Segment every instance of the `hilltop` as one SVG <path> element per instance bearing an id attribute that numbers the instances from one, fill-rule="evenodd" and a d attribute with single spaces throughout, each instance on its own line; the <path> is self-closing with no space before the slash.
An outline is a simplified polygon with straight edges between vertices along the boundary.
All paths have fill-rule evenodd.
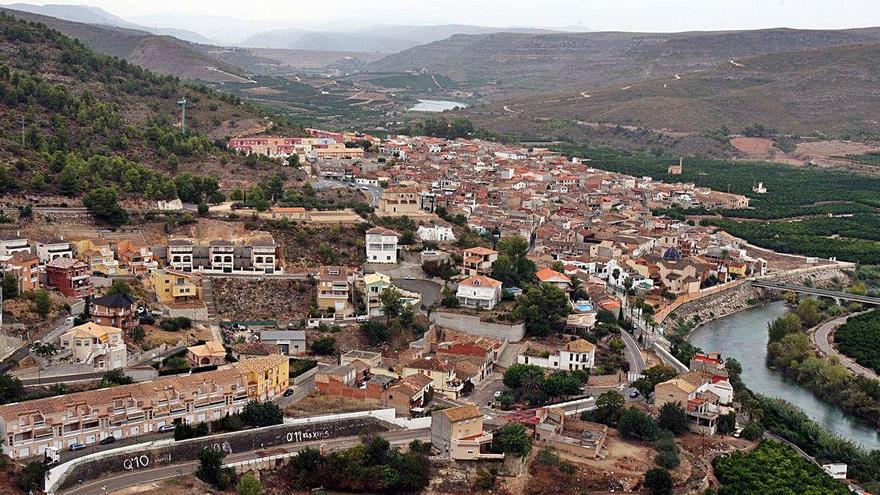
<path id="1" fill-rule="evenodd" d="M 374 72 L 424 71 L 442 74 L 484 95 L 547 92 L 563 90 L 591 91 L 602 86 L 631 84 L 660 77 L 672 77 L 677 73 L 708 69 L 733 59 L 798 50 L 850 44 L 880 42 L 880 28 L 840 30 L 810 30 L 778 29 L 726 32 L 643 33 L 605 32 L 540 34 L 520 33 L 498 33 L 475 35 L 458 35 L 387 56 L 368 65 L 366 70 Z"/>
<path id="2" fill-rule="evenodd" d="M 880 106 L 880 43 L 828 47 L 772 54 L 724 62 L 710 69 L 636 82 L 626 86 L 608 86 L 585 92 L 570 92 L 515 98 L 471 110 L 468 115 L 478 124 L 503 133 L 562 136 L 576 140 L 601 123 L 695 134 L 714 129 L 727 128 L 729 133 L 741 132 L 756 123 L 782 134 L 811 136 L 832 135 L 839 136 L 880 135 L 880 123 L 876 119 Z"/>
<path id="3" fill-rule="evenodd" d="M 302 129 L 288 124 L 231 95 L 216 93 L 204 85 L 184 84 L 174 77 L 158 75 L 126 61 L 96 54 L 81 43 L 41 24 L 25 22 L 0 11 L 0 193 L 18 192 L 43 195 L 62 194 L 73 197 L 101 185 L 115 185 L 132 198 L 165 199 L 180 197 L 187 200 L 198 199 L 188 184 L 175 183 L 171 177 L 184 171 L 200 176 L 212 175 L 221 181 L 253 181 L 259 178 L 260 170 L 276 166 L 238 156 L 226 150 L 224 137 L 266 131 L 298 134 Z M 177 101 L 182 95 L 187 98 L 187 134 L 183 134 L 177 126 L 179 115 Z"/>
<path id="4" fill-rule="evenodd" d="M 96 52 L 114 57 L 118 57 L 156 73 L 176 76 L 184 79 L 211 82 L 230 82 L 246 80 L 240 70 L 234 66 L 211 56 L 198 45 L 167 35 L 158 35 L 145 31 L 104 24 L 94 24 L 70 21 L 50 16 L 15 10 L 0 8 L 0 11 L 27 21 L 41 23 L 67 36 L 78 40 Z"/>

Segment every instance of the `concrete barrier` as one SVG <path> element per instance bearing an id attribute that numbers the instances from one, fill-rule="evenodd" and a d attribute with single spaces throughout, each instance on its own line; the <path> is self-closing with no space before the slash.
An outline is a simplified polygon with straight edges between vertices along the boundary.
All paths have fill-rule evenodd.
<path id="1" fill-rule="evenodd" d="M 430 316 L 430 321 L 438 325 L 460 331 L 491 338 L 503 340 L 510 342 L 518 342 L 523 339 L 525 332 L 525 328 L 523 323 L 510 324 L 483 322 L 479 317 L 457 313 L 453 313 L 442 311 L 433 311 Z"/>

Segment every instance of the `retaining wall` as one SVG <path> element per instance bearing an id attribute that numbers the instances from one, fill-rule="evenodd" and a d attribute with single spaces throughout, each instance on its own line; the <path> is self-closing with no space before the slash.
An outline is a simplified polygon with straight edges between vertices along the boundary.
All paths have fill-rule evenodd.
<path id="1" fill-rule="evenodd" d="M 475 316 L 439 311 L 431 312 L 430 319 L 431 322 L 441 326 L 468 333 L 496 339 L 506 340 L 509 342 L 517 342 L 523 339 L 525 332 L 524 323 L 512 324 L 493 323 L 481 321 L 479 317 Z"/>
<path id="2" fill-rule="evenodd" d="M 150 469 L 165 465 L 196 460 L 199 452 L 204 448 L 212 448 L 231 453 L 245 452 L 261 448 L 300 443 L 310 441 L 360 435 L 372 431 L 388 431 L 390 427 L 389 423 L 362 413 L 357 417 L 344 417 L 340 419 L 317 421 L 293 421 L 280 425 L 181 441 L 166 440 L 117 449 L 91 455 L 53 469 L 59 471 L 53 476 L 51 471 L 47 479 L 47 493 L 52 493 L 78 484 L 79 480 L 87 481 L 111 473 Z M 302 418 L 309 420 L 317 418 Z"/>

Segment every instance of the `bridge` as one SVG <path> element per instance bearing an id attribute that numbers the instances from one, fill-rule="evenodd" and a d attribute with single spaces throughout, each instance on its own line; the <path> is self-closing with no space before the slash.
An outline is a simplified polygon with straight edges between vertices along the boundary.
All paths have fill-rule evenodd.
<path id="1" fill-rule="evenodd" d="M 766 280 L 754 280 L 750 283 L 756 287 L 773 290 L 788 291 L 819 297 L 833 298 L 836 302 L 842 300 L 878 306 L 880 306 L 880 297 L 876 297 L 854 294 L 839 291 L 794 285 L 788 285 Z"/>

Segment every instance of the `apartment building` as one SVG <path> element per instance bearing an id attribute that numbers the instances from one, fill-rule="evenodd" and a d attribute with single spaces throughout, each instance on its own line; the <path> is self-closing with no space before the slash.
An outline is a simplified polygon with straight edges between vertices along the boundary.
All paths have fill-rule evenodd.
<path id="1" fill-rule="evenodd" d="M 365 235 L 366 257 L 368 263 L 379 263 L 396 264 L 398 259 L 398 246 L 399 234 L 392 230 L 379 227 L 375 227 L 368 230 Z"/>
<path id="2" fill-rule="evenodd" d="M 68 257 L 57 257 L 48 262 L 46 266 L 47 281 L 49 286 L 56 289 L 66 297 L 83 299 L 93 294 L 93 289 L 90 279 L 90 271 L 89 266 L 79 260 Z"/>
<path id="3" fill-rule="evenodd" d="M 99 325 L 112 326 L 120 328 L 126 331 L 131 330 L 135 325 L 135 299 L 127 294 L 118 293 L 92 299 L 90 303 L 90 311 L 92 319 Z"/>
<path id="4" fill-rule="evenodd" d="M 4 275 L 10 273 L 15 276 L 18 282 L 18 287 L 19 293 L 35 290 L 40 287 L 39 266 L 39 258 L 28 251 L 16 251 L 9 255 L 0 255 L 0 270 Z"/>
<path id="5" fill-rule="evenodd" d="M 273 239 L 256 240 L 246 244 L 238 245 L 228 240 L 213 240 L 207 245 L 199 245 L 188 239 L 170 240 L 167 246 L 156 248 L 156 256 L 175 271 L 215 274 L 250 274 L 257 275 L 282 273 L 279 250 Z"/>
<path id="6" fill-rule="evenodd" d="M 348 268 L 339 266 L 322 266 L 319 271 L 318 281 L 317 300 L 318 309 L 324 311 L 332 312 L 339 317 L 344 317 L 353 313 L 353 308 L 349 301 L 350 295 L 351 281 Z"/>
<path id="7" fill-rule="evenodd" d="M 497 251 L 482 247 L 475 247 L 473 248 L 465 249 L 462 254 L 463 258 L 461 269 L 462 274 L 469 276 L 484 275 L 490 275 L 492 271 L 492 266 L 497 259 L 499 254 Z"/>
<path id="8" fill-rule="evenodd" d="M 249 400 L 269 400 L 281 394 L 289 385 L 288 358 L 278 355 L 242 361 L 222 370 L 171 377 L 158 380 L 45 398 L 0 406 L 0 438 L 4 439 L 2 452 L 16 460 L 42 455 L 47 447 L 63 449 L 74 443 L 92 445 L 110 436 L 122 440 L 158 431 L 163 426 L 183 423 L 192 424 L 215 420 L 227 415 L 240 412 Z"/>
<path id="9" fill-rule="evenodd" d="M 70 351 L 73 358 L 79 363 L 92 364 L 96 371 L 106 371 L 124 368 L 127 364 L 127 349 L 122 337 L 122 329 L 112 326 L 107 326 L 91 322 L 87 322 L 72 329 L 62 335 L 60 339 L 61 349 Z"/>

